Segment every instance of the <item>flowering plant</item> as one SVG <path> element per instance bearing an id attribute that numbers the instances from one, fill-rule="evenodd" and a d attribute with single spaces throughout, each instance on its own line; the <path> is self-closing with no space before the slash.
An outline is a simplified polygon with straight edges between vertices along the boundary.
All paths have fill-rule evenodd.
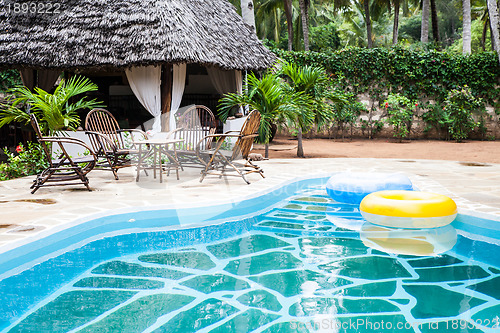
<path id="1" fill-rule="evenodd" d="M 48 163 L 45 158 L 42 146 L 38 143 L 28 142 L 26 148 L 23 144 L 19 144 L 16 148 L 17 154 L 10 152 L 7 148 L 3 149 L 8 158 L 6 163 L 0 163 L 0 180 L 6 180 L 31 175 L 36 174 L 48 167 Z"/>

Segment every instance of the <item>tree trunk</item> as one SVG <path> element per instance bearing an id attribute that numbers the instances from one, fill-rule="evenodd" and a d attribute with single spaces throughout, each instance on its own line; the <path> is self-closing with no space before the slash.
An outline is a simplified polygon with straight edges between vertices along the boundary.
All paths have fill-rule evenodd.
<path id="1" fill-rule="evenodd" d="M 292 1 L 290 0 L 284 0 L 284 7 L 287 24 L 288 32 L 288 51 L 292 51 L 293 49 L 293 27 L 292 6 Z"/>
<path id="2" fill-rule="evenodd" d="M 500 41 L 499 20 L 499 16 L 497 4 L 497 0 L 487 0 L 488 10 L 490 19 L 490 23 L 492 31 L 491 38 L 498 56 L 500 63 Z"/>
<path id="3" fill-rule="evenodd" d="M 269 143 L 266 143 L 265 146 L 265 156 L 264 156 L 266 159 L 269 158 Z"/>
<path id="4" fill-rule="evenodd" d="M 247 25 L 251 26 L 254 32 L 255 32 L 255 24 L 254 7 L 253 0 L 240 0 L 241 11 L 242 13 L 242 17 L 244 21 Z"/>
<path id="5" fill-rule="evenodd" d="M 401 0 L 394 0 L 394 14 L 393 33 L 393 37 L 392 44 L 395 45 L 396 45 L 398 41 L 399 21 L 400 1 Z"/>
<path id="6" fill-rule="evenodd" d="M 308 0 L 299 0 L 299 4 L 301 13 L 302 28 L 303 32 L 304 48 L 305 51 L 309 51 L 309 37 L 308 16 L 308 3 L 305 2 Z"/>
<path id="7" fill-rule="evenodd" d="M 302 130 L 300 126 L 298 129 L 297 138 L 297 157 L 303 158 L 305 157 L 303 149 L 303 148 Z"/>
<path id="8" fill-rule="evenodd" d="M 490 32 L 491 47 L 491 51 L 494 52 L 496 50 L 495 43 L 493 36 L 493 29 L 491 24 L 491 20 L 488 19 Z"/>
<path id="9" fill-rule="evenodd" d="M 481 42 L 481 46 L 483 51 L 486 51 L 486 42 L 487 34 L 489 23 L 489 18 L 484 22 L 482 35 Z"/>
<path id="10" fill-rule="evenodd" d="M 367 46 L 368 48 L 372 48 L 373 47 L 372 36 L 372 31 L 370 14 L 369 7 L 369 0 L 364 0 L 363 2 L 365 14 L 365 19 L 367 34 Z"/>
<path id="11" fill-rule="evenodd" d="M 422 3 L 422 11 L 421 32 L 421 40 L 419 40 L 423 43 L 428 43 L 429 25 L 429 0 L 423 0 Z"/>
<path id="12" fill-rule="evenodd" d="M 430 0 L 431 19 L 432 23 L 432 28 L 434 41 L 437 43 L 440 41 L 439 27 L 438 22 L 438 18 L 436 5 L 435 0 Z"/>
<path id="13" fill-rule="evenodd" d="M 280 26 L 279 21 L 280 21 L 277 8 L 273 9 L 274 20 L 275 22 L 274 33 L 274 38 L 277 46 L 278 44 L 279 46 L 280 32 Z"/>
<path id="14" fill-rule="evenodd" d="M 471 54 L 471 11 L 470 0 L 462 0 L 463 10 L 463 37 L 462 35 L 463 43 L 463 55 L 467 55 Z"/>

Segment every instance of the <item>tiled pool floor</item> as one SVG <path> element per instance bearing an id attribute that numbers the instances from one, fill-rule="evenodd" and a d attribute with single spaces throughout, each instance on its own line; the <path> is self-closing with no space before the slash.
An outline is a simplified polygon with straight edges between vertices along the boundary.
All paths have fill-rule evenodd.
<path id="1" fill-rule="evenodd" d="M 322 190 L 313 188 L 300 193 L 257 218 L 252 230 L 239 236 L 210 243 L 125 256 L 99 264 L 59 290 L 27 315 L 10 332 L 42 331 L 53 332 L 246 332 L 418 332 L 494 332 L 498 330 L 500 307 L 500 269 L 488 264 L 471 260 L 450 250 L 457 241 L 457 234 L 447 229 L 442 239 L 428 239 L 418 235 L 412 239 L 419 242 L 410 247 L 397 236 L 391 244 L 378 241 L 362 221 L 356 206 L 333 203 Z M 446 252 L 436 255 L 440 246 L 431 241 L 446 243 L 440 248 Z M 365 237 L 358 237 L 365 230 Z"/>

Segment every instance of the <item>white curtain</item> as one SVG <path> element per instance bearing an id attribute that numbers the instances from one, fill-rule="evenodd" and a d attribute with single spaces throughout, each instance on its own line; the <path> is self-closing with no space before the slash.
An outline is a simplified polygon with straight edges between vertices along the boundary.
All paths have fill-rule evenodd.
<path id="1" fill-rule="evenodd" d="M 240 94 L 243 92 L 243 85 L 242 76 L 242 72 L 238 70 L 235 70 L 235 74 L 236 82 L 237 93 Z"/>
<path id="2" fill-rule="evenodd" d="M 186 72 L 186 64 L 185 63 L 181 64 L 173 64 L 173 73 L 172 94 L 172 98 L 170 111 L 169 124 L 169 130 L 174 130 L 176 127 L 175 115 L 177 112 L 181 103 L 182 98 L 185 86 Z"/>
<path id="3" fill-rule="evenodd" d="M 214 67 L 207 67 L 207 71 L 210 79 L 219 94 L 224 94 L 230 92 L 234 93 L 239 92 L 239 88 L 242 89 L 237 85 L 239 84 L 242 85 L 241 75 L 241 71 L 229 70 L 224 70 Z M 240 82 L 238 83 L 238 78 Z"/>
<path id="4" fill-rule="evenodd" d="M 242 75 L 241 71 L 237 70 L 224 70 L 214 67 L 207 67 L 207 71 L 210 79 L 212 83 L 216 89 L 218 93 L 222 95 L 226 93 L 242 93 Z M 243 110 L 240 106 L 240 112 Z"/>
<path id="5" fill-rule="evenodd" d="M 137 98 L 147 111 L 151 113 L 154 117 L 154 122 L 151 130 L 156 133 L 161 131 L 161 92 L 160 88 L 161 80 L 161 66 L 149 66 L 145 67 L 133 67 L 125 71 L 131 88 Z"/>

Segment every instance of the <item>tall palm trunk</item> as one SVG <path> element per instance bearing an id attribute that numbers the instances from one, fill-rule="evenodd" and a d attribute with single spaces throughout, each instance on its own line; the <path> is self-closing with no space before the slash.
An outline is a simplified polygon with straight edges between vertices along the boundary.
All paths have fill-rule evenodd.
<path id="1" fill-rule="evenodd" d="M 487 33 L 489 25 L 489 18 L 487 18 L 485 22 L 484 20 L 482 35 L 481 42 L 481 46 L 483 51 L 486 51 L 486 41 Z"/>
<path id="2" fill-rule="evenodd" d="M 292 51 L 293 49 L 293 27 L 292 6 L 292 1 L 290 0 L 284 0 L 284 7 L 287 24 L 288 34 L 288 51 Z"/>
<path id="3" fill-rule="evenodd" d="M 365 18 L 367 33 L 367 46 L 368 48 L 372 48 L 373 47 L 372 36 L 372 30 L 370 14 L 369 5 L 369 0 L 363 0 L 364 10 L 365 14 Z"/>
<path id="4" fill-rule="evenodd" d="M 421 32 L 421 42 L 423 43 L 427 43 L 428 41 L 429 27 L 429 4 L 430 6 L 429 0 L 423 0 L 422 3 L 422 11 Z"/>
<path id="5" fill-rule="evenodd" d="M 394 13 L 393 32 L 393 37 L 392 44 L 395 45 L 396 45 L 398 41 L 399 23 L 399 22 L 400 0 L 394 0 Z"/>
<path id="6" fill-rule="evenodd" d="M 466 55 L 471 54 L 471 9 L 470 0 L 462 0 L 463 12 L 463 34 L 462 38 L 463 46 L 463 54 Z"/>
<path id="7" fill-rule="evenodd" d="M 500 42 L 499 19 L 499 15 L 498 11 L 497 0 L 487 0 L 487 3 L 490 20 L 491 30 L 491 34 L 492 44 L 493 44 L 498 55 L 500 62 Z"/>
<path id="8" fill-rule="evenodd" d="M 302 129 L 299 125 L 298 127 L 297 140 L 297 157 L 303 158 L 305 157 L 303 149 L 303 142 Z"/>
<path id="9" fill-rule="evenodd" d="M 255 31 L 255 24 L 254 7 L 253 0 L 240 0 L 241 11 L 242 13 L 242 17 L 245 23 L 252 27 L 253 31 Z"/>
<path id="10" fill-rule="evenodd" d="M 439 28 L 438 21 L 438 17 L 436 5 L 436 0 L 430 0 L 430 8 L 432 25 L 433 37 L 435 42 L 438 43 L 440 40 Z"/>
<path id="11" fill-rule="evenodd" d="M 309 39 L 308 10 L 308 0 L 299 0 L 299 5 L 301 13 L 301 17 L 303 34 L 304 46 L 304 50 L 307 51 L 309 50 Z"/>

